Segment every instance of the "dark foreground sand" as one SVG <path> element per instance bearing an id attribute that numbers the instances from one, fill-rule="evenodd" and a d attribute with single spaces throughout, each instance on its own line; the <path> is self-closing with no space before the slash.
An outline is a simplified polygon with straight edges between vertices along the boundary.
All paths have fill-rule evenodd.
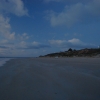
<path id="1" fill-rule="evenodd" d="M 24 58 L 22 59 L 13 59 L 9 61 L 2 67 L 0 67 L 0 100 L 100 100 L 100 58 L 57 58 L 59 59 L 53 58 Z"/>

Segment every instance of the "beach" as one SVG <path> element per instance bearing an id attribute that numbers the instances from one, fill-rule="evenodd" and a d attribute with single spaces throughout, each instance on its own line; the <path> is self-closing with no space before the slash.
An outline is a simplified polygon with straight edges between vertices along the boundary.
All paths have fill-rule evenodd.
<path id="1" fill-rule="evenodd" d="M 63 58 L 49 58 L 43 57 L 45 58 L 24 58 L 12 59 L 8 61 L 1 67 L 0 68 L 0 100 L 100 100 L 100 58 L 84 57 Z"/>

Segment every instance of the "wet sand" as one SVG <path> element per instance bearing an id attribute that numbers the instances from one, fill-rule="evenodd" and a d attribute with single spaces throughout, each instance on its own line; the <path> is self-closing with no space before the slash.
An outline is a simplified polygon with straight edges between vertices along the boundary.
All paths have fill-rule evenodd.
<path id="1" fill-rule="evenodd" d="M 22 58 L 20 59 L 13 59 L 7 62 L 4 66 L 0 67 L 0 100 L 100 100 L 100 58 L 54 58 Z"/>

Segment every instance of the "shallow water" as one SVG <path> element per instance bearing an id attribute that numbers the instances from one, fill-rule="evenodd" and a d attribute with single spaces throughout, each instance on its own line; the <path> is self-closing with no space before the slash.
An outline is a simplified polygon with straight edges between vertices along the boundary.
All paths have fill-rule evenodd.
<path id="1" fill-rule="evenodd" d="M 0 58 L 0 67 L 4 65 L 6 62 L 7 61 L 11 59 L 12 58 Z"/>

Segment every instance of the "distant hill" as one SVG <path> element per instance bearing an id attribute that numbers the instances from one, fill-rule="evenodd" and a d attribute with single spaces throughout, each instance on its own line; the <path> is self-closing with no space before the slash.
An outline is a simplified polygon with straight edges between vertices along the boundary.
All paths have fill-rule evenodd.
<path id="1" fill-rule="evenodd" d="M 89 49 L 87 48 L 79 50 L 72 50 L 71 48 L 67 51 L 61 52 L 53 53 L 42 56 L 39 57 L 76 57 L 74 56 L 79 57 L 84 57 L 88 56 L 89 57 L 96 56 L 100 54 L 100 48 L 95 48 Z"/>

